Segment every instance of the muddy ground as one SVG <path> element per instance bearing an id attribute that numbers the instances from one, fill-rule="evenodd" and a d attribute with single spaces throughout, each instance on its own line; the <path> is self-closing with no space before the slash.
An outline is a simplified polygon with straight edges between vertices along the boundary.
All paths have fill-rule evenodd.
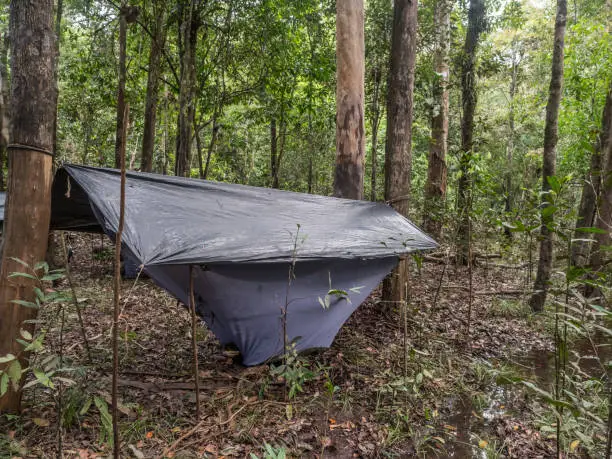
<path id="1" fill-rule="evenodd" d="M 124 457 L 150 458 L 158 457 L 274 457 L 282 449 L 288 457 L 348 458 L 353 457 L 501 457 L 524 458 L 551 457 L 555 442 L 542 433 L 535 421 L 542 408 L 532 396 L 515 387 L 495 384 L 500 373 L 516 367 L 525 375 L 546 381 L 548 358 L 552 345 L 545 319 L 528 315 L 521 293 L 525 285 L 525 270 L 495 265 L 495 260 L 480 260 L 473 273 L 473 302 L 469 302 L 468 270 L 445 264 L 443 255 L 440 261 L 424 260 L 421 269 L 413 268 L 411 298 L 405 322 L 401 308 L 384 306 L 375 291 L 344 325 L 331 348 L 302 357 L 297 372 L 307 379 L 296 397 L 288 400 L 285 382 L 267 365 L 244 368 L 235 353 L 224 351 L 203 323 L 197 330 L 202 410 L 199 422 L 195 417 L 195 397 L 193 388 L 190 316 L 181 305 L 146 279 L 123 281 L 120 326 L 120 350 L 121 449 Z M 103 250 L 97 237 L 76 238 L 72 271 L 92 358 L 89 362 L 74 307 L 66 306 L 62 354 L 75 384 L 51 390 L 37 385 L 25 392 L 23 416 L 0 420 L 0 457 L 58 457 L 58 400 L 60 391 L 63 423 L 61 446 L 63 457 L 108 457 L 111 451 L 103 414 L 103 400 L 110 402 L 111 372 L 112 249 L 107 241 Z M 45 348 L 37 358 L 60 351 L 61 314 L 57 308 L 42 313 L 48 331 Z M 67 289 L 66 280 L 58 288 Z"/>

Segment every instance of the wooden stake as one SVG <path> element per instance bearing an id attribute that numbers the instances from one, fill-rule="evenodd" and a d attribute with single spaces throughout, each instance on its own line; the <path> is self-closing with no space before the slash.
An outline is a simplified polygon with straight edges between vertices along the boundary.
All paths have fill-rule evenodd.
<path id="1" fill-rule="evenodd" d="M 118 332 L 120 292 L 121 281 L 120 272 L 120 265 L 122 234 L 124 225 L 125 209 L 125 184 L 126 178 L 125 161 L 126 139 L 127 127 L 129 115 L 129 105 L 126 104 L 123 122 L 123 131 L 124 135 L 120 138 L 120 166 L 121 170 L 120 191 L 120 203 L 118 228 L 115 236 L 114 285 L 113 310 L 112 344 L 113 352 L 112 402 L 113 447 L 113 455 L 114 459 L 119 459 L 120 447 L 119 441 L 118 418 L 118 379 L 119 367 L 118 344 Z"/>
<path id="2" fill-rule="evenodd" d="M 200 420 L 200 402 L 198 356 L 198 351 L 196 335 L 196 311 L 194 289 L 194 274 L 193 265 L 190 265 L 189 270 L 190 310 L 191 308 L 191 325 L 193 361 L 193 369 L 195 384 L 196 410 L 196 420 Z"/>

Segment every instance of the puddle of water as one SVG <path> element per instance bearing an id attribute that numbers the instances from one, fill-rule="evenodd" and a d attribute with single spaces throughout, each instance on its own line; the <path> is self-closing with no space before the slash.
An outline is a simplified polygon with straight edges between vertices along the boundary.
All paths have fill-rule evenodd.
<path id="1" fill-rule="evenodd" d="M 514 400 L 521 395 L 511 386 L 501 386 L 493 385 L 484 398 L 482 406 L 477 406 L 472 397 L 467 394 L 463 394 L 459 396 L 448 400 L 448 407 L 451 414 L 445 423 L 456 428 L 454 441 L 447 441 L 446 450 L 447 457 L 454 458 L 486 458 L 485 452 L 477 446 L 480 439 L 487 439 L 494 433 L 490 431 L 491 426 L 495 420 L 511 413 Z M 608 361 L 612 360 L 612 348 L 603 332 L 598 332 L 592 336 L 593 343 L 587 339 L 577 340 L 570 345 L 570 352 L 576 352 L 570 355 L 570 360 L 574 361 L 580 356 L 578 363 L 581 370 L 590 376 L 600 378 L 605 371 L 602 367 Z M 555 373 L 554 352 L 538 350 L 534 350 L 511 359 L 507 363 L 514 364 L 523 376 L 544 386 L 551 385 L 554 381 Z"/>
<path id="2" fill-rule="evenodd" d="M 569 348 L 570 355 L 568 360 L 575 361 L 578 359 L 578 364 L 581 370 L 588 375 L 595 378 L 602 378 L 605 374 L 604 364 L 612 359 L 612 345 L 608 343 L 609 338 L 606 337 L 602 331 L 598 330 L 592 336 L 592 341 L 586 338 L 582 338 L 570 343 Z M 525 354 L 510 359 L 509 363 L 516 365 L 518 370 L 526 377 L 532 380 L 536 380 L 544 385 L 549 385 L 555 380 L 555 355 L 553 351 L 533 350 Z"/>
<path id="3" fill-rule="evenodd" d="M 491 434 L 490 429 L 495 420 L 505 415 L 510 411 L 513 401 L 514 395 L 510 387 L 502 386 L 493 386 L 489 392 L 482 401 L 477 403 L 471 396 L 464 394 L 448 401 L 451 414 L 447 421 L 448 425 L 455 427 L 455 438 L 447 443 L 446 448 L 447 457 L 454 458 L 486 458 L 486 453 L 478 446 L 479 440 L 487 440 Z"/>

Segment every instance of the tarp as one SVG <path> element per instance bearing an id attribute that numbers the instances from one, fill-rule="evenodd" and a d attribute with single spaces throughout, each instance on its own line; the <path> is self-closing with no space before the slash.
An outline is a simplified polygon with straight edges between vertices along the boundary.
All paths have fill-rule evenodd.
<path id="1" fill-rule="evenodd" d="M 283 353 L 283 329 L 287 330 L 287 341 L 295 341 L 298 350 L 329 346 L 342 324 L 394 266 L 400 254 L 437 247 L 436 243 L 408 220 L 385 204 L 343 199 L 231 184 L 134 172 L 127 172 L 125 225 L 122 237 L 124 253 L 135 260 L 155 282 L 187 305 L 189 301 L 189 271 L 193 265 L 197 311 L 223 344 L 233 343 L 240 349 L 245 365 L 257 364 Z M 118 227 L 120 174 L 118 170 L 72 165 L 66 165 L 59 169 L 54 180 L 52 198 L 52 228 L 105 233 L 114 239 Z M 336 295 L 326 296 L 331 289 L 346 291 L 348 295 Z M 282 321 L 283 311 L 287 311 L 285 328 Z"/>

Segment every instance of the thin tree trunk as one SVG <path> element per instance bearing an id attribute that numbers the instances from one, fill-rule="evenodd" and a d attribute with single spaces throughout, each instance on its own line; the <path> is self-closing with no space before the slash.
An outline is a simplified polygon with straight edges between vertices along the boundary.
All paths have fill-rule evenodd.
<path id="1" fill-rule="evenodd" d="M 195 64 L 197 37 L 199 26 L 198 12 L 196 8 L 197 0 L 190 0 L 186 9 L 179 0 L 181 15 L 180 33 L 182 46 L 181 61 L 181 72 L 179 96 L 179 108 L 175 176 L 189 176 L 190 172 L 192 136 L 192 123 L 195 106 L 196 79 Z"/>
<path id="2" fill-rule="evenodd" d="M 513 42 L 512 68 L 511 79 L 509 94 L 510 101 L 508 118 L 509 132 L 506 155 L 506 172 L 504 188 L 505 188 L 505 211 L 508 215 L 512 210 L 512 204 L 513 200 L 512 191 L 512 168 L 514 147 L 515 127 L 515 120 L 514 116 L 515 108 L 514 104 L 516 92 L 518 71 L 518 66 L 517 57 L 515 53 L 516 39 Z M 513 234 L 507 226 L 504 231 L 506 238 L 511 239 Z"/>
<path id="3" fill-rule="evenodd" d="M 484 29 L 485 21 L 485 5 L 483 0 L 471 0 L 468 15 L 468 27 L 464 49 L 461 80 L 462 86 L 462 106 L 461 141 L 460 176 L 458 186 L 458 216 L 459 222 L 457 248 L 457 262 L 464 265 L 468 263 L 469 251 L 469 239 L 473 186 L 473 179 L 471 170 L 473 151 L 474 118 L 477 101 L 475 66 L 477 47 L 479 43 L 480 36 Z"/>
<path id="4" fill-rule="evenodd" d="M 594 227 L 597 204 L 597 200 L 600 194 L 601 186 L 602 151 L 600 141 L 598 141 L 591 155 L 591 160 L 588 175 L 585 179 L 583 186 L 576 224 L 576 229 Z M 589 255 L 591 247 L 589 242 L 583 239 L 590 238 L 588 233 L 575 231 L 574 236 L 575 240 L 572 245 L 571 261 L 572 266 L 583 267 L 587 265 L 589 260 Z"/>
<path id="5" fill-rule="evenodd" d="M 23 367 L 27 367 L 27 356 L 22 352 L 22 346 L 14 340 L 19 337 L 19 329 L 33 330 L 33 324 L 23 322 L 35 318 L 38 311 L 15 304 L 14 300 L 34 301 L 33 282 L 24 276 L 8 279 L 9 273 L 27 271 L 15 258 L 20 259 L 32 266 L 45 258 L 50 218 L 53 134 L 56 111 L 53 82 L 55 61 L 55 36 L 53 28 L 53 0 L 11 1 L 10 18 L 12 88 L 11 99 L 11 124 L 12 128 L 9 151 L 9 171 L 4 230 L 4 245 L 0 274 L 0 356 L 9 353 L 19 355 Z M 21 391 L 16 392 L 10 390 L 0 400 L 0 412 L 16 412 L 20 410 Z"/>
<path id="6" fill-rule="evenodd" d="M 162 175 L 167 175 L 168 171 L 168 165 L 169 139 L 169 131 L 168 116 L 169 106 L 168 89 L 166 84 L 164 87 L 164 100 L 163 123 L 163 156 L 161 162 L 161 167 L 160 167 Z"/>
<path id="7" fill-rule="evenodd" d="M 141 165 L 141 170 L 145 172 L 151 172 L 153 167 L 153 156 L 155 141 L 156 121 L 159 90 L 159 84 L 161 72 L 161 55 L 166 39 L 165 9 L 162 5 L 162 11 L 157 12 L 149 56 L 147 86 L 145 106 L 143 135 Z"/>
<path id="8" fill-rule="evenodd" d="M 116 120 L 116 135 L 117 141 L 115 147 L 115 168 L 120 168 L 121 164 L 121 158 L 120 145 L 125 134 L 123 131 L 125 111 L 125 97 L 126 75 L 126 48 L 127 24 L 125 12 L 125 3 L 123 3 L 119 14 L 119 56 L 118 79 L 117 101 Z"/>
<path id="9" fill-rule="evenodd" d="M 59 66 L 60 49 L 61 33 L 62 29 L 61 25 L 63 10 L 63 0 L 58 0 L 56 8 L 55 27 L 55 54 L 54 89 L 54 99 L 53 103 L 56 108 L 56 115 L 54 120 L 53 135 L 53 147 L 52 151 L 57 155 L 57 141 L 58 119 L 57 111 L 59 95 L 59 88 L 58 83 L 59 75 L 58 64 Z M 47 251 L 45 259 L 51 269 L 56 269 L 63 266 L 64 262 L 60 249 L 60 244 L 58 239 L 59 235 L 55 231 L 50 231 L 48 237 Z"/>
<path id="10" fill-rule="evenodd" d="M 394 15 L 392 32 L 391 59 L 387 100 L 387 134 L 385 164 L 385 199 L 397 211 L 404 216 L 408 215 L 410 192 L 411 164 L 412 157 L 411 153 L 414 75 L 416 56 L 417 22 L 417 0 L 396 0 L 394 6 Z M 408 271 L 408 259 L 400 259 L 399 265 L 384 282 L 383 291 L 383 300 L 389 302 L 400 302 L 406 300 L 405 296 Z"/>
<path id="11" fill-rule="evenodd" d="M 336 43 L 337 77 L 336 100 L 336 161 L 334 179 L 334 196 L 352 199 L 362 199 L 363 195 L 365 144 L 364 101 L 365 50 L 364 33 L 364 5 L 363 0 L 336 0 Z"/>
<path id="12" fill-rule="evenodd" d="M 429 143 L 428 172 L 425 190 L 424 229 L 435 237 L 441 237 L 442 223 L 447 184 L 447 169 L 446 162 L 448 130 L 449 126 L 449 95 L 448 91 L 449 71 L 450 35 L 450 16 L 452 5 L 448 0 L 438 0 L 435 7 L 434 26 L 436 33 L 436 47 L 434 55 L 434 64 L 435 80 L 433 90 L 433 105 L 431 123 L 431 138 Z"/>
<path id="13" fill-rule="evenodd" d="M 277 132 L 276 119 L 273 118 L 270 122 L 270 174 L 271 184 L 274 189 L 274 183 L 278 183 L 276 166 L 277 168 L 277 155 L 278 157 L 277 149 L 278 139 Z"/>
<path id="14" fill-rule="evenodd" d="M 542 173 L 542 191 L 547 194 L 550 190 L 549 177 L 555 176 L 556 151 L 558 136 L 558 120 L 559 108 L 562 94 L 564 49 L 564 41 L 566 26 L 567 5 L 565 0 L 557 0 L 557 10 L 555 24 L 553 57 L 548 101 L 546 111 Z M 553 215 L 548 215 L 543 212 L 541 216 L 541 238 L 538 268 L 533 293 L 529 301 L 530 306 L 535 313 L 543 310 L 551 274 L 553 257 L 553 234 L 550 229 L 553 223 Z"/>
<path id="15" fill-rule="evenodd" d="M 604 256 L 607 252 L 602 247 L 611 245 L 611 239 L 610 234 L 612 230 L 612 81 L 611 79 L 602 117 L 602 126 L 599 141 L 603 163 L 602 182 L 601 196 L 599 200 L 599 211 L 595 218 L 595 226 L 603 232 L 595 234 L 595 244 L 591 256 L 591 267 L 594 272 L 601 270 L 604 264 Z"/>
<path id="16" fill-rule="evenodd" d="M 209 144 L 207 148 L 207 154 L 205 166 L 203 174 L 201 178 L 207 179 L 209 171 L 211 158 L 213 153 L 217 138 L 220 127 L 217 122 L 217 118 L 218 116 L 217 111 L 213 113 L 212 127 L 211 138 Z"/>
<path id="17" fill-rule="evenodd" d="M 376 200 L 376 190 L 377 168 L 378 131 L 380 123 L 381 111 L 379 106 L 380 102 L 381 73 L 382 73 L 380 68 L 374 68 L 374 83 L 372 105 L 372 114 L 371 127 L 372 131 L 371 150 L 371 187 L 370 200 L 374 203 Z"/>
<path id="18" fill-rule="evenodd" d="M 0 37 L 0 191 L 5 191 L 5 185 L 4 175 L 7 156 L 7 148 L 9 137 L 9 118 L 10 114 L 9 99 L 10 98 L 9 89 L 8 58 L 9 47 L 8 32 L 2 37 Z"/>
<path id="19" fill-rule="evenodd" d="M 281 114 L 280 129 L 278 150 L 278 154 L 276 159 L 275 174 L 273 178 L 273 182 L 272 187 L 279 190 L 279 172 L 282 159 L 284 155 L 285 150 L 286 136 L 287 124 L 284 118 L 284 114 Z"/>

